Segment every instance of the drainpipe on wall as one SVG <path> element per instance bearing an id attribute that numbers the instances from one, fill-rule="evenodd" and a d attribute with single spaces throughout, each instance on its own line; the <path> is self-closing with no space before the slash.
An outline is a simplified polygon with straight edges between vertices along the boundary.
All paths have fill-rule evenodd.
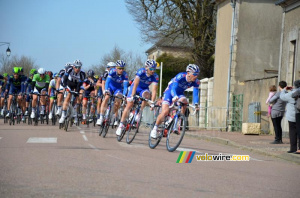
<path id="1" fill-rule="evenodd" d="M 281 74 L 282 58 L 282 53 L 283 37 L 284 31 L 285 15 L 285 11 L 283 11 L 282 21 L 281 32 L 280 48 L 279 57 L 279 61 L 278 76 L 278 84 L 281 80 Z"/>
<path id="2" fill-rule="evenodd" d="M 229 119 L 229 115 L 230 97 L 230 92 L 231 76 L 231 72 L 232 58 L 233 52 L 234 34 L 234 30 L 235 18 L 235 14 L 236 0 L 231 0 L 231 5 L 233 9 L 232 18 L 231 36 L 230 49 L 229 67 L 228 72 L 228 76 L 227 93 L 227 106 L 226 123 L 226 131 L 228 131 Z"/>

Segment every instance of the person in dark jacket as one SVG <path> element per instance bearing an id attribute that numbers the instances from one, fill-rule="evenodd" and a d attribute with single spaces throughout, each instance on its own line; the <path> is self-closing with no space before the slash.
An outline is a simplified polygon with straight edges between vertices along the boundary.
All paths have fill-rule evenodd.
<path id="1" fill-rule="evenodd" d="M 287 85 L 288 84 L 284 81 L 280 81 L 282 82 L 279 82 L 279 92 L 278 92 L 270 98 L 269 103 L 273 105 L 272 106 L 271 117 L 275 133 L 275 140 L 272 142 L 270 143 L 275 144 L 281 144 L 282 142 L 282 131 L 281 122 L 285 112 L 286 102 L 280 99 L 280 94 L 281 90 L 285 88 Z"/>

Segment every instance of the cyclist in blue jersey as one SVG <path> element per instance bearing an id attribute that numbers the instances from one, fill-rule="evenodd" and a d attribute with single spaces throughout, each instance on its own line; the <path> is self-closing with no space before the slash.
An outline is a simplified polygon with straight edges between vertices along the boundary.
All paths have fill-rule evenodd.
<path id="1" fill-rule="evenodd" d="M 12 102 L 13 96 L 13 94 L 18 94 L 17 103 L 18 101 L 19 107 L 21 107 L 24 112 L 25 110 L 25 106 L 23 98 L 24 91 L 24 84 L 26 79 L 25 77 L 20 75 L 20 71 L 18 67 L 14 67 L 12 73 L 13 71 L 13 77 L 9 78 L 8 82 L 6 86 L 6 92 L 10 93 L 9 94 L 9 96 L 7 106 L 7 107 L 9 111 Z M 6 116 L 7 117 L 9 117 L 11 112 L 8 112 Z M 20 111 L 19 109 L 18 111 Z"/>
<path id="2" fill-rule="evenodd" d="M 111 69 L 106 79 L 105 85 L 105 89 L 104 93 L 112 95 L 113 94 L 116 96 L 121 97 L 121 96 L 126 94 L 127 89 L 128 85 L 128 76 L 126 72 L 124 70 L 126 63 L 122 60 L 118 60 L 116 63 L 116 68 Z M 104 119 L 104 113 L 107 107 L 107 106 L 110 96 L 106 94 L 103 103 L 102 101 L 100 113 L 100 117 L 97 121 L 97 125 L 101 125 Z M 121 100 L 116 98 L 114 106 L 115 114 L 116 118 L 118 114 L 118 108 L 120 107 L 121 101 Z M 116 123 L 114 123 L 114 126 L 118 124 L 116 119 Z"/>
<path id="3" fill-rule="evenodd" d="M 106 67 L 106 69 L 104 73 L 99 78 L 96 84 L 97 89 L 98 87 L 97 94 L 97 119 L 101 118 L 100 117 L 100 112 L 102 101 L 103 93 L 105 90 L 105 85 L 106 79 L 110 70 L 111 69 L 116 67 L 116 63 L 114 62 L 109 62 Z"/>
<path id="4" fill-rule="evenodd" d="M 155 73 L 157 65 L 157 64 L 154 60 L 150 59 L 145 62 L 145 68 L 142 68 L 138 70 L 132 84 L 131 83 L 127 97 L 127 104 L 122 116 L 120 124 L 116 132 L 116 135 L 120 135 L 124 126 L 126 118 L 127 118 L 131 108 L 133 107 L 134 103 L 133 98 L 136 94 L 147 99 L 151 98 L 150 97 L 150 92 L 149 88 L 150 84 L 154 84 L 152 88 L 152 101 L 155 101 L 157 90 L 157 86 L 159 78 L 157 74 Z M 141 107 L 140 113 L 135 117 L 137 121 L 142 114 L 142 111 L 146 105 L 146 101 L 143 101 Z"/>
<path id="5" fill-rule="evenodd" d="M 156 123 L 151 132 L 151 137 L 153 138 L 157 138 L 157 128 L 168 114 L 169 112 L 169 106 L 174 102 L 178 101 L 178 100 L 184 103 L 188 103 L 186 98 L 184 95 L 184 91 L 190 87 L 194 87 L 193 94 L 193 102 L 195 106 L 198 106 L 199 101 L 199 97 L 198 95 L 199 91 L 198 89 L 200 82 L 197 78 L 199 76 L 200 70 L 198 66 L 194 64 L 189 64 L 186 69 L 186 72 L 182 72 L 176 75 L 169 83 L 164 93 L 162 105 L 162 110 L 161 114 L 157 117 Z M 185 113 L 186 107 L 187 106 L 183 106 L 182 111 L 183 115 Z"/>

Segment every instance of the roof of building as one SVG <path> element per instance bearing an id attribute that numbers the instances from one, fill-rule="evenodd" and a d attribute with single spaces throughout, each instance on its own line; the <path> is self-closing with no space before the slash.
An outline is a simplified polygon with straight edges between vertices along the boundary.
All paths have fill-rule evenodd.
<path id="1" fill-rule="evenodd" d="M 275 2 L 275 5 L 279 5 L 283 7 L 290 5 L 299 1 L 300 0 L 277 0 L 279 1 Z"/>
<path id="2" fill-rule="evenodd" d="M 164 38 L 160 40 L 155 44 L 147 50 L 146 49 L 146 53 L 148 53 L 153 50 L 160 47 L 180 48 L 192 48 L 194 45 L 192 41 L 193 40 L 186 39 L 179 37 L 175 38 L 177 39 L 168 38 Z"/>

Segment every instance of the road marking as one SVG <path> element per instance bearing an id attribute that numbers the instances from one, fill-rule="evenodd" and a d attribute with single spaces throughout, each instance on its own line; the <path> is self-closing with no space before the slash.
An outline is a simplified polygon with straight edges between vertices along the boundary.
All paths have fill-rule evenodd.
<path id="1" fill-rule="evenodd" d="M 95 150 L 100 150 L 102 149 L 98 148 L 95 146 L 91 144 L 88 145 Z"/>
<path id="2" fill-rule="evenodd" d="M 57 143 L 57 139 L 56 137 L 52 137 L 48 138 L 50 137 L 45 138 L 39 137 L 32 137 L 28 139 L 27 142 L 28 143 Z"/>
<path id="3" fill-rule="evenodd" d="M 0 141 L 2 138 L 3 137 L 0 137 Z"/>
<path id="4" fill-rule="evenodd" d="M 84 135 L 82 135 L 83 139 L 86 141 L 88 141 L 87 137 Z"/>
<path id="5" fill-rule="evenodd" d="M 143 165 L 145 164 L 140 163 L 130 160 L 129 160 L 122 158 L 111 155 L 106 154 L 106 156 L 119 160 L 120 160 L 133 163 Z"/>
<path id="6" fill-rule="evenodd" d="M 81 130 L 80 133 L 83 134 L 86 132 Z"/>

